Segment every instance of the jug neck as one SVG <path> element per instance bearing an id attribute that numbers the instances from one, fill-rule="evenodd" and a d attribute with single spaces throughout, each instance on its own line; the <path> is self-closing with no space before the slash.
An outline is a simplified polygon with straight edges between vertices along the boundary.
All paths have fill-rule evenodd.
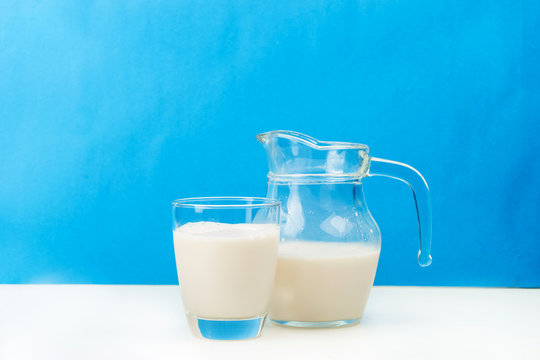
<path id="1" fill-rule="evenodd" d="M 298 196 L 304 199 L 316 199 L 320 207 L 330 207 L 334 206 L 338 203 L 347 207 L 360 204 L 365 206 L 364 194 L 362 184 L 360 180 L 356 179 L 348 181 L 329 181 L 318 179 L 312 179 L 308 177 L 299 179 L 297 178 L 292 181 L 288 181 L 269 179 L 268 186 L 267 196 L 273 198 L 278 198 L 283 201 L 283 197 Z"/>
<path id="2" fill-rule="evenodd" d="M 276 174 L 270 171 L 267 175 L 269 183 L 292 185 L 338 185 L 342 184 L 357 185 L 361 185 L 361 180 L 363 176 L 360 174 Z"/>

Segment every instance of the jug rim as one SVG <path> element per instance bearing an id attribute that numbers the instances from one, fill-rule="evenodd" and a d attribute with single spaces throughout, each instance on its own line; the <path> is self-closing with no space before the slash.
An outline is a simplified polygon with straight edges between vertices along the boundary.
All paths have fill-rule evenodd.
<path id="1" fill-rule="evenodd" d="M 314 138 L 308 135 L 294 131 L 286 130 L 273 130 L 256 135 L 257 140 L 263 145 L 269 137 L 279 137 L 296 140 L 309 146 L 315 149 L 322 150 L 349 149 L 354 149 L 365 150 L 369 149 L 369 146 L 364 144 L 347 142 L 329 141 L 321 141 Z"/>

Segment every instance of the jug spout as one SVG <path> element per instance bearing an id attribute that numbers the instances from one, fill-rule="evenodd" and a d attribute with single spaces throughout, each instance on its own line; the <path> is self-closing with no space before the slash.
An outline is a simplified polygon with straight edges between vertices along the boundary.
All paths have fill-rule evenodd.
<path id="1" fill-rule="evenodd" d="M 321 142 L 312 137 L 308 135 L 293 131 L 285 130 L 275 130 L 256 135 L 257 140 L 263 145 L 273 139 L 280 138 L 287 139 L 292 142 L 303 142 L 307 144 L 311 144 L 311 146 L 315 146 Z"/>
<path id="2" fill-rule="evenodd" d="M 278 130 L 259 134 L 256 139 L 265 147 L 270 172 L 268 176 L 333 176 L 359 178 L 366 176 L 369 160 L 369 146 L 353 143 L 320 141 L 310 136 L 292 131 Z"/>

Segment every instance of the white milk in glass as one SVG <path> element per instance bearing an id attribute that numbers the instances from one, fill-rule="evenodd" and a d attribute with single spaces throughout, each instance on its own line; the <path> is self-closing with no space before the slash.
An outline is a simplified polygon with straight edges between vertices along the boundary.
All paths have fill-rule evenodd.
<path id="1" fill-rule="evenodd" d="M 378 247 L 366 245 L 361 243 L 340 243 L 309 241 L 285 241 L 280 244 L 276 277 L 271 304 L 270 319 L 280 321 L 323 322 L 361 318 L 372 287 L 377 267 L 380 250 Z"/>
<path id="2" fill-rule="evenodd" d="M 187 223 L 174 231 L 174 243 L 179 282 L 186 311 L 198 317 L 216 319 L 238 319 L 258 316 L 267 313 L 270 297 L 275 275 L 279 237 L 279 226 L 272 224 L 230 224 L 211 222 Z"/>

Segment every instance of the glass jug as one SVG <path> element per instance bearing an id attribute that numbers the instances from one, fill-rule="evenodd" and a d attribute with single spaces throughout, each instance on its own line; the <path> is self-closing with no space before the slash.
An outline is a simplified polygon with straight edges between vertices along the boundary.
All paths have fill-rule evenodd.
<path id="1" fill-rule="evenodd" d="M 266 151 L 269 167 L 267 197 L 281 200 L 281 228 L 278 267 L 271 303 L 270 318 L 277 324 L 300 327 L 336 327 L 354 324 L 360 322 L 375 276 L 380 250 L 381 238 L 379 229 L 368 209 L 364 198 L 361 179 L 368 176 L 384 176 L 403 181 L 411 187 L 417 210 L 420 240 L 418 259 L 420 266 L 428 266 L 431 262 L 431 203 L 428 185 L 420 173 L 409 165 L 369 156 L 369 146 L 352 143 L 319 141 L 309 136 L 295 132 L 278 130 L 257 135 L 257 139 L 262 143 Z"/>

